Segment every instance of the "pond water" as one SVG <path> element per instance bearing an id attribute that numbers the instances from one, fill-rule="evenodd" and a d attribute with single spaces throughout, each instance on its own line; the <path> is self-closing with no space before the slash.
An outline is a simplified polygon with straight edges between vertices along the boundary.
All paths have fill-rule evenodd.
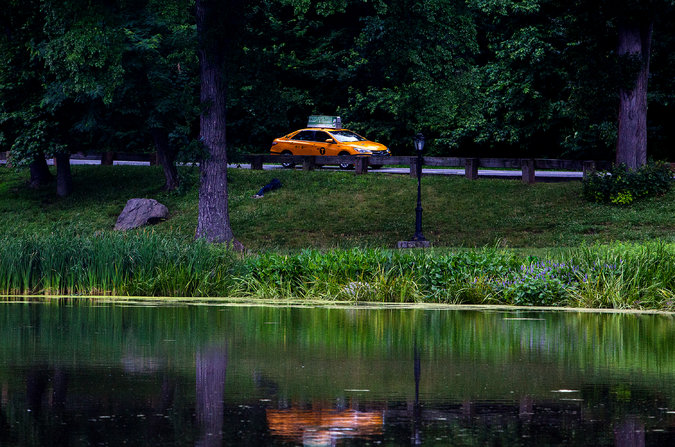
<path id="1" fill-rule="evenodd" d="M 0 302 L 0 446 L 83 445 L 434 445 L 477 446 L 613 445 L 618 446 L 675 445 L 675 323 L 673 315 L 654 315 L 508 311 L 278 307 L 217 305 L 144 306 L 71 300 L 55 302 Z"/>

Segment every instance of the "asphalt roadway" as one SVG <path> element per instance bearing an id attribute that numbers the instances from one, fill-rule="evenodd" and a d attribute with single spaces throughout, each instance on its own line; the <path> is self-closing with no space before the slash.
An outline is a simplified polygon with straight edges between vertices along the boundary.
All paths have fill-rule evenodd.
<path id="1" fill-rule="evenodd" d="M 579 180 L 583 178 L 583 172 L 567 171 L 541 171 L 535 171 L 535 178 L 539 181 L 560 181 Z M 522 178 L 522 171 L 517 169 L 513 170 L 479 169 L 478 172 L 479 177 L 488 178 L 511 178 L 518 179 Z M 464 176 L 466 171 L 462 168 L 422 168 L 423 175 L 457 175 Z M 383 167 L 379 169 L 370 169 L 369 173 L 380 174 L 378 173 L 410 175 L 410 168 L 406 167 L 400 168 L 388 167 Z M 263 165 L 263 170 L 274 170 L 285 169 L 280 165 Z M 230 167 L 246 169 L 250 169 L 250 164 L 239 164 L 233 163 Z M 318 169 L 330 171 L 336 171 L 340 169 L 332 166 L 324 166 Z M 297 165 L 295 169 L 302 169 Z"/>
<path id="2" fill-rule="evenodd" d="M 579 180 L 583 178 L 583 173 L 576 171 L 541 171 L 535 171 L 535 177 L 537 181 L 544 182 Z M 507 178 L 520 179 L 523 173 L 517 169 L 513 170 L 479 169 L 478 172 L 479 177 L 486 178 Z M 423 175 L 458 175 L 463 176 L 465 173 L 464 169 L 458 168 L 422 168 Z M 379 169 L 372 169 L 368 172 L 375 174 L 396 174 L 409 175 L 410 170 L 406 167 L 402 168 L 396 167 L 383 167 Z M 71 165 L 100 165 L 100 159 L 83 159 L 71 158 Z M 136 161 L 125 161 L 117 160 L 112 163 L 115 165 L 126 165 L 149 166 L 150 162 Z M 287 169 L 278 164 L 265 164 L 262 169 L 271 171 Z M 232 163 L 227 167 L 231 168 L 250 169 L 250 164 L 244 163 Z M 323 166 L 317 170 L 335 171 L 340 170 L 336 167 L 330 166 Z M 48 164 L 53 164 L 53 159 L 48 159 Z M 0 160 L 0 164 L 4 164 L 5 160 Z M 296 167 L 297 171 L 302 167 Z"/>

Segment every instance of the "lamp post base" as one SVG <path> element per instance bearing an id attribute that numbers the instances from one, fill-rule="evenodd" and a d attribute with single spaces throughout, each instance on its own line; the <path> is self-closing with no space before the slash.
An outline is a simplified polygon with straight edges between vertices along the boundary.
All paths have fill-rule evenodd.
<path id="1" fill-rule="evenodd" d="M 415 240 L 412 240 L 408 241 L 399 241 L 397 244 L 397 249 L 416 248 L 427 248 L 431 247 L 431 242 L 426 240 L 417 241 Z"/>

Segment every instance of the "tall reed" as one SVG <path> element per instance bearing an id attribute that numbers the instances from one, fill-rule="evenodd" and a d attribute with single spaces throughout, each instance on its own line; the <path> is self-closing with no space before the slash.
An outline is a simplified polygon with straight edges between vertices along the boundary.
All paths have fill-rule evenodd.
<path id="1" fill-rule="evenodd" d="M 579 286 L 572 293 L 575 305 L 586 307 L 637 308 L 656 308 L 673 309 L 672 295 L 675 288 L 675 244 L 667 244 L 660 241 L 642 244 L 630 244 L 620 243 L 598 246 L 583 246 L 573 251 L 569 259 L 581 265 Z"/>
<path id="2" fill-rule="evenodd" d="M 224 294 L 229 294 L 233 256 L 225 250 L 199 241 L 192 243 L 181 243 L 149 232 L 136 235 L 106 233 L 92 237 L 84 237 L 64 233 L 18 239 L 4 238 L 0 240 L 0 292 L 7 294 L 42 294 L 99 295 L 106 294 L 162 296 L 198 296 Z"/>

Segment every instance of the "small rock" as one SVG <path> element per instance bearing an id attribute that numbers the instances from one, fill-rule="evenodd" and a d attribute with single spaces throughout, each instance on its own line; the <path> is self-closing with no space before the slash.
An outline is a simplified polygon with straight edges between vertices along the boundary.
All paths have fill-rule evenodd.
<path id="1" fill-rule="evenodd" d="M 118 218 L 114 230 L 127 230 L 140 227 L 146 225 L 154 224 L 166 219 L 169 213 L 167 207 L 153 199 L 143 199 L 135 198 L 128 201 L 124 209 Z"/>

